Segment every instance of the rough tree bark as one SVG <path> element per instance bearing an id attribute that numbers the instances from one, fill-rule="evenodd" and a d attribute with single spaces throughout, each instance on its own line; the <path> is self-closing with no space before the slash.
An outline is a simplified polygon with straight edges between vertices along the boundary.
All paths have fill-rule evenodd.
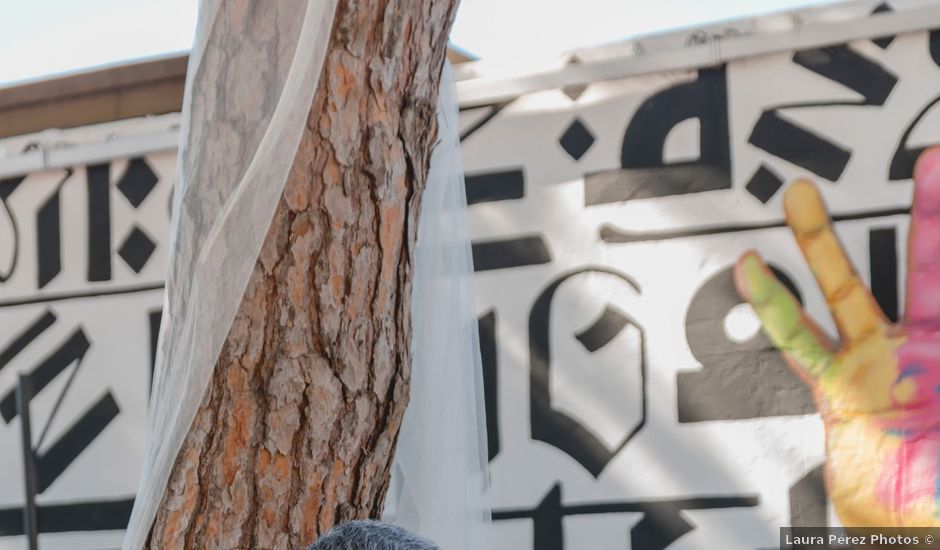
<path id="1" fill-rule="evenodd" d="M 340 0 L 320 81 L 287 185 L 200 409 L 179 454 L 148 541 L 149 549 L 226 548 L 299 549 L 337 522 L 381 515 L 397 435 L 407 401 L 410 372 L 410 284 L 417 217 L 436 131 L 436 106 L 440 73 L 457 0 Z"/>

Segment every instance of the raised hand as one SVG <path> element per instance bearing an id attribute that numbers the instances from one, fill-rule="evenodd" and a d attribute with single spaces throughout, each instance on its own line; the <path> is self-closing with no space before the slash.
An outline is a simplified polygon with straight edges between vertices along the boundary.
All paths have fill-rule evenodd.
<path id="1" fill-rule="evenodd" d="M 831 342 L 753 250 L 746 253 L 737 261 L 735 280 L 739 293 L 752 305 L 774 345 L 783 352 L 790 366 L 811 386 L 826 429 L 826 481 L 829 495 L 844 526 L 940 526 L 940 315 L 940 147 L 925 151 L 915 166 L 915 194 L 909 239 L 906 302 L 903 320 L 895 324 L 888 321 L 846 257 L 832 229 L 829 216 L 816 187 L 807 181 L 797 181 L 786 190 L 784 203 L 787 221 L 826 299 L 842 341 L 838 344 Z"/>

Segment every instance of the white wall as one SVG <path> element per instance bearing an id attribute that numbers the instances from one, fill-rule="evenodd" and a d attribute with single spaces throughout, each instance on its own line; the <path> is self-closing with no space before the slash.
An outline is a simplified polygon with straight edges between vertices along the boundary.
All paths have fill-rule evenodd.
<path id="1" fill-rule="evenodd" d="M 902 151 L 940 141 L 940 110 L 930 109 L 940 90 L 940 60 L 930 56 L 940 41 L 915 32 L 880 44 L 868 40 L 824 51 L 776 54 L 706 70 L 660 74 L 590 85 L 583 90 L 533 92 L 504 106 L 465 110 L 462 115 L 471 222 L 478 267 L 478 294 L 490 403 L 493 493 L 499 550 L 585 550 L 601 548 L 775 548 L 780 525 L 832 522 L 822 495 L 823 430 L 808 392 L 773 352 L 731 287 L 728 268 L 743 250 L 756 247 L 794 282 L 811 314 L 833 331 L 824 303 L 783 222 L 779 183 L 804 175 L 818 181 L 849 254 L 889 310 L 902 303 L 911 157 Z M 0 187 L 0 379 L 0 411 L 19 371 L 34 373 L 57 353 L 87 349 L 39 454 L 61 457 L 60 473 L 39 496 L 44 530 L 71 530 L 41 537 L 43 549 L 116 547 L 130 505 L 141 461 L 151 364 L 152 321 L 161 307 L 174 154 L 111 161 L 109 168 L 81 167 L 30 174 L 18 185 L 8 179 Z M 22 491 L 18 420 L 0 420 L 0 549 L 18 548 Z M 31 406 L 37 439 L 75 364 L 53 377 Z M 85 425 L 78 422 L 91 409 L 97 412 Z M 47 323 L 22 337 L 41 318 Z"/>

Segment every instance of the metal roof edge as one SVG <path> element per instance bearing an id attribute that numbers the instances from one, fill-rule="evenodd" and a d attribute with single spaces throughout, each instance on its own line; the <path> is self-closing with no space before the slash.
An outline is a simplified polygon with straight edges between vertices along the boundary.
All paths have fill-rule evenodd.
<path id="1" fill-rule="evenodd" d="M 522 94 L 672 70 L 688 70 L 718 65 L 725 62 L 783 51 L 810 49 L 862 39 L 940 28 L 940 3 L 933 5 L 890 12 L 849 20 L 817 23 L 780 32 L 733 36 L 716 36 L 704 43 L 689 45 L 683 48 L 582 62 L 555 69 L 539 71 L 512 77 L 478 77 L 459 80 L 456 85 L 459 104 L 463 107 L 481 106 L 511 100 Z"/>

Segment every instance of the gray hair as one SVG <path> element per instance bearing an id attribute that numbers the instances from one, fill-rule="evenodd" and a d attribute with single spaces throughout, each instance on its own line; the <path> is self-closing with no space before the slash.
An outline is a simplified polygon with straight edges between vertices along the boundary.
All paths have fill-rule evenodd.
<path id="1" fill-rule="evenodd" d="M 439 547 L 427 540 L 396 526 L 372 520 L 358 520 L 343 524 L 334 528 L 311 545 L 307 550 L 440 550 Z"/>

